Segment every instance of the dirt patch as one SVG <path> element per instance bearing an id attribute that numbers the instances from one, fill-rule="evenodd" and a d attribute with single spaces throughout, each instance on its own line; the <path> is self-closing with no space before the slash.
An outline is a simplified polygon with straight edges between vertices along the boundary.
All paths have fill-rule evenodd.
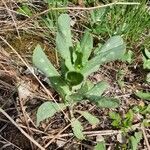
<path id="1" fill-rule="evenodd" d="M 0 136 L 1 143 L 0 141 L 0 146 L 1 150 L 19 150 L 19 148 L 23 150 L 27 150 L 31 149 L 30 143 L 28 139 L 18 130 L 13 125 L 9 124 L 5 124 L 6 127 L 3 130 L 0 135 L 1 137 L 2 135 L 2 139 Z M 1 125 L 1 121 L 0 123 Z"/>

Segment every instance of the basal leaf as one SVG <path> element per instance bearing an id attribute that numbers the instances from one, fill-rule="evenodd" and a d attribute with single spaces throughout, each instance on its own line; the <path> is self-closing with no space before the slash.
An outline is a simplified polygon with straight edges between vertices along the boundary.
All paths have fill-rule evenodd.
<path id="1" fill-rule="evenodd" d="M 118 50 L 125 49 L 125 45 L 123 40 L 121 36 L 112 36 L 112 37 L 108 39 L 104 45 L 102 47 L 99 52 L 100 53 L 101 53 L 112 50 L 116 50 L 117 51 Z"/>
<path id="2" fill-rule="evenodd" d="M 48 59 L 44 52 L 43 51 L 40 45 L 37 45 L 34 51 L 33 56 L 33 61 L 34 65 L 48 77 L 50 81 L 50 86 L 54 88 L 62 97 L 63 98 L 68 94 L 70 94 L 69 86 L 67 84 L 61 77 L 60 75 L 52 64 Z"/>
<path id="3" fill-rule="evenodd" d="M 150 92 L 145 92 L 139 91 L 135 93 L 135 95 L 142 99 L 150 101 Z"/>
<path id="4" fill-rule="evenodd" d="M 66 107 L 66 105 L 62 103 L 58 104 L 57 104 L 53 102 L 46 102 L 44 103 L 39 107 L 36 115 L 37 117 L 37 123 L 36 123 L 38 127 L 40 123 L 40 122 L 46 119 L 51 117 L 56 113 L 60 111 L 65 109 Z"/>
<path id="5" fill-rule="evenodd" d="M 33 62 L 33 64 L 48 77 L 57 76 L 59 76 L 59 74 L 55 68 L 49 60 L 43 51 L 40 45 L 37 45 L 33 53 L 33 58 L 32 56 Z"/>
<path id="6" fill-rule="evenodd" d="M 107 82 L 103 81 L 102 81 L 98 83 L 84 95 L 88 98 L 94 95 L 95 96 L 101 96 L 105 90 L 109 87 L 109 84 Z"/>
<path id="7" fill-rule="evenodd" d="M 84 66 L 88 61 L 89 57 L 92 51 L 93 45 L 93 38 L 89 32 L 87 30 L 84 34 L 84 35 L 81 41 L 81 49 L 83 54 L 82 63 Z"/>
<path id="8" fill-rule="evenodd" d="M 122 38 L 117 36 L 118 37 L 113 38 L 113 41 L 112 39 L 108 40 L 104 46 L 103 46 L 98 55 L 93 58 L 90 60 L 88 62 L 83 68 L 81 71 L 82 75 L 83 73 L 85 77 L 86 77 L 92 73 L 93 72 L 98 71 L 96 70 L 100 67 L 99 66 L 105 63 L 107 63 L 111 61 L 115 61 L 116 60 L 121 59 L 125 52 L 126 47 L 124 42 L 123 42 Z M 115 42 L 116 40 L 116 44 Z"/>
<path id="9" fill-rule="evenodd" d="M 99 124 L 99 122 L 100 122 L 98 118 L 86 111 L 78 111 L 90 124 L 94 126 Z"/>
<path id="10" fill-rule="evenodd" d="M 56 43 L 57 49 L 62 58 L 65 60 L 65 63 L 69 70 L 70 68 L 73 69 L 71 61 L 71 55 L 69 47 L 72 47 L 72 45 L 71 33 L 70 22 L 71 20 L 68 14 L 61 14 L 58 19 L 58 28 L 56 38 Z"/>
<path id="11" fill-rule="evenodd" d="M 94 96 L 94 95 L 90 97 L 89 100 L 95 102 L 97 106 L 104 108 L 117 108 L 118 107 L 120 103 L 118 99 L 106 97 Z"/>
<path id="12" fill-rule="evenodd" d="M 72 118 L 71 123 L 72 129 L 74 134 L 77 138 L 81 140 L 85 139 L 85 137 L 83 133 L 83 126 L 82 126 L 80 121 L 78 119 L 74 118 Z"/>

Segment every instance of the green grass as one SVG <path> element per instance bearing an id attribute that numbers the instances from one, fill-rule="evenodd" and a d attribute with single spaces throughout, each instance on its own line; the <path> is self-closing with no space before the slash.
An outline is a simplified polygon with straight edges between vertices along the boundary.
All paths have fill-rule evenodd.
<path id="1" fill-rule="evenodd" d="M 138 0 L 134 1 L 130 0 L 131 3 L 132 2 L 139 2 L 142 4 L 138 5 L 115 5 L 110 7 L 102 8 L 92 11 L 89 12 L 87 16 L 88 20 L 87 24 L 83 24 L 83 26 L 89 29 L 94 34 L 105 40 L 107 38 L 114 35 L 122 35 L 125 40 L 126 40 L 128 47 L 132 48 L 138 45 L 138 46 L 143 47 L 143 45 L 148 48 L 150 44 L 149 43 L 149 39 L 147 35 L 148 29 L 150 25 L 150 17 L 148 9 L 146 4 L 146 0 L 142 0 L 142 2 Z M 47 14 L 42 16 L 42 21 L 43 19 L 44 25 L 49 29 L 45 32 L 47 37 L 48 36 L 49 36 L 48 32 L 50 31 L 54 31 L 55 33 L 56 21 L 60 13 L 65 12 L 66 11 L 52 11 Z M 71 3 L 72 1 L 72 4 L 76 4 L 76 0 L 73 1 L 63 0 L 54 1 L 44 0 L 48 2 L 48 7 L 64 7 Z M 107 4 L 114 1 L 109 0 L 97 1 L 99 0 L 88 1 L 90 0 L 85 0 L 84 3 L 86 7 L 90 7 L 101 3 Z M 129 2 L 129 1 L 125 0 L 124 2 Z M 82 25 L 82 20 L 81 23 Z"/>
<path id="2" fill-rule="evenodd" d="M 150 17 L 146 4 L 145 0 L 143 0 L 143 1 L 140 6 L 136 5 L 131 5 L 133 6 L 127 5 L 129 6 L 125 5 L 118 6 L 118 5 L 97 10 L 95 10 L 92 12 L 91 13 L 92 18 L 89 19 L 89 26 L 87 26 L 88 28 L 92 30 L 93 33 L 99 36 L 104 37 L 115 35 L 122 35 L 127 42 L 130 46 L 136 45 L 140 44 L 137 42 L 140 42 L 144 37 L 145 41 L 143 44 L 146 45 L 150 45 L 146 42 L 148 42 L 148 36 L 147 36 L 142 33 L 146 33 L 150 24 Z M 96 20 L 93 20 L 96 18 L 94 18 L 98 13 Z"/>

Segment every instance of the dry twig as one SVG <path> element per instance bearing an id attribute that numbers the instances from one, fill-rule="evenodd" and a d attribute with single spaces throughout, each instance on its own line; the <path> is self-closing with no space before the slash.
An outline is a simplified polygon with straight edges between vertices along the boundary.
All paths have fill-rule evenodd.
<path id="1" fill-rule="evenodd" d="M 13 125 L 15 125 L 22 134 L 26 137 L 39 148 L 42 150 L 45 150 L 45 148 L 44 148 L 36 141 L 32 138 L 19 126 L 18 125 L 5 111 L 1 108 L 0 107 L 0 112 L 7 118 L 11 121 Z"/>
<path id="2" fill-rule="evenodd" d="M 142 130 L 145 142 L 148 149 L 149 150 L 150 150 L 150 145 L 146 134 L 144 126 L 142 126 L 141 129 Z"/>

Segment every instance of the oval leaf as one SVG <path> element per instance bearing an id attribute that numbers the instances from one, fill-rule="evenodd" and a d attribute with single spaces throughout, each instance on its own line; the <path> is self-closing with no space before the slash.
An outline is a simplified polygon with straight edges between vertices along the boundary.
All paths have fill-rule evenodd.
<path id="1" fill-rule="evenodd" d="M 106 97 L 104 97 L 92 96 L 88 99 L 96 103 L 97 106 L 104 108 L 117 108 L 118 107 L 120 103 L 118 99 Z"/>
<path id="2" fill-rule="evenodd" d="M 87 62 L 92 51 L 93 45 L 93 38 L 89 32 L 87 30 L 84 34 L 84 35 L 81 41 L 81 48 L 83 55 L 82 62 L 84 66 Z"/>
<path id="3" fill-rule="evenodd" d="M 78 111 L 91 125 L 95 126 L 99 124 L 99 119 L 93 115 L 86 111 Z"/>
<path id="4" fill-rule="evenodd" d="M 106 42 L 102 47 L 99 52 L 100 53 L 112 50 L 112 49 L 117 51 L 118 50 L 124 49 L 125 45 L 123 40 L 121 36 L 114 36 L 110 38 L 106 41 Z"/>
<path id="5" fill-rule="evenodd" d="M 104 46 L 103 46 L 98 55 L 93 58 L 90 60 L 88 62 L 83 68 L 81 71 L 82 75 L 83 73 L 85 77 L 86 77 L 92 73 L 93 72 L 98 71 L 96 70 L 100 67 L 99 66 L 105 63 L 107 63 L 111 61 L 115 61 L 116 60 L 121 59 L 125 52 L 126 46 L 121 37 L 117 36 L 118 37 L 113 38 L 113 41 L 112 39 L 108 40 Z"/>
<path id="6" fill-rule="evenodd" d="M 33 62 L 33 64 L 48 77 L 57 76 L 59 76 L 59 74 L 56 69 L 49 60 L 43 51 L 40 45 L 38 44 L 35 49 L 33 53 L 33 58 L 32 56 Z"/>
<path id="7" fill-rule="evenodd" d="M 81 140 L 85 139 L 83 132 L 83 126 L 82 126 L 80 121 L 77 120 L 79 119 L 73 118 L 71 120 L 71 124 L 73 132 L 76 137 Z"/>
<path id="8" fill-rule="evenodd" d="M 66 107 L 66 105 L 62 103 L 58 104 L 51 102 L 46 102 L 44 103 L 39 107 L 36 115 L 37 117 L 37 126 L 39 126 L 40 122 L 46 119 L 51 117 L 56 113 L 60 111 L 65 109 Z"/>
<path id="9" fill-rule="evenodd" d="M 69 70 L 71 68 L 72 70 L 73 66 L 72 68 L 71 58 L 71 54 L 69 48 L 69 47 L 73 47 L 72 46 L 71 31 L 70 24 L 71 19 L 68 14 L 61 14 L 58 19 L 58 28 L 56 38 L 56 43 L 57 49 L 62 58 L 65 60 L 65 63 Z"/>
<path id="10" fill-rule="evenodd" d="M 104 81 L 100 81 L 100 82 L 96 84 L 93 88 L 86 93 L 85 96 L 88 98 L 94 95 L 95 96 L 101 96 L 105 90 L 109 87 L 109 84 L 108 83 Z"/>

